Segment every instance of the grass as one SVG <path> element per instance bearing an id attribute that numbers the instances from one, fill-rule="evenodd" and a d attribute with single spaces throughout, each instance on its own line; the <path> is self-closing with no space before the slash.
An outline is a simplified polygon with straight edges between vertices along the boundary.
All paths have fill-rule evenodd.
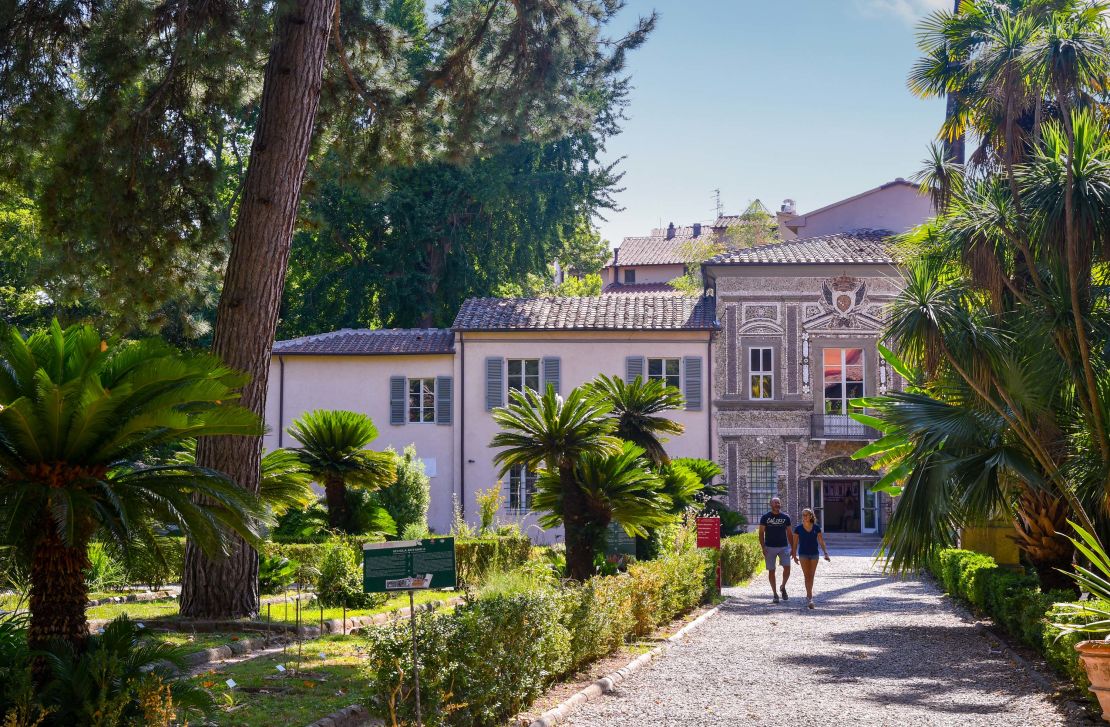
<path id="1" fill-rule="evenodd" d="M 108 604 L 87 609 L 87 617 L 91 620 L 110 620 L 125 614 L 134 620 L 148 620 L 172 618 L 179 614 L 179 603 L 174 598 L 159 601 Z M 286 601 L 261 606 L 260 619 L 264 621 L 269 617 L 273 622 L 291 625 L 297 624 L 295 596 Z M 384 605 L 370 609 L 347 609 L 347 617 L 373 615 L 392 611 L 409 606 L 407 594 L 391 596 Z M 320 620 L 320 610 L 309 605 L 311 595 L 303 594 L 301 602 L 301 624 L 311 626 Z M 414 594 L 417 605 L 449 598 L 454 594 L 441 591 L 422 591 Z M 343 615 L 343 608 L 324 608 L 323 615 L 324 620 L 341 619 Z"/>
<path id="2" fill-rule="evenodd" d="M 167 632 L 151 632 L 152 639 L 180 647 L 186 653 L 192 653 L 222 646 L 236 641 L 261 635 L 261 632 L 212 632 L 208 633 L 202 632 L 195 633 Z"/>
<path id="3" fill-rule="evenodd" d="M 300 649 L 302 656 L 298 670 L 297 647 L 292 645 L 285 654 L 277 653 L 207 671 L 192 680 L 212 693 L 224 712 L 214 721 L 223 727 L 271 727 L 278 724 L 306 724 L 354 703 L 367 703 L 370 695 L 370 669 L 362 652 L 364 640 L 359 637 L 336 635 L 304 642 Z M 225 683 L 230 677 L 237 685 L 233 690 Z M 276 669 L 279 663 L 287 669 L 283 674 Z"/>

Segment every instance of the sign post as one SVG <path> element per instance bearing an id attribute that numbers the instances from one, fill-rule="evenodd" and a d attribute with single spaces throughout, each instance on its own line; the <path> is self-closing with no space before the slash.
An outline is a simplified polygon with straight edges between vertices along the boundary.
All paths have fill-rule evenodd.
<path id="1" fill-rule="evenodd" d="M 363 588 L 366 593 L 394 593 L 407 590 L 410 601 L 410 616 L 417 725 L 422 727 L 418 657 L 418 645 L 414 595 L 415 591 L 436 588 L 454 588 L 456 584 L 456 570 L 454 538 L 444 538 L 364 544 L 363 549 Z"/>
<path id="2" fill-rule="evenodd" d="M 721 542 L 721 522 L 719 517 L 697 517 L 696 521 L 697 535 L 697 548 L 713 548 L 718 550 L 718 555 L 716 567 L 716 582 L 718 595 L 720 595 L 722 586 L 721 577 L 721 567 L 719 553 Z"/>

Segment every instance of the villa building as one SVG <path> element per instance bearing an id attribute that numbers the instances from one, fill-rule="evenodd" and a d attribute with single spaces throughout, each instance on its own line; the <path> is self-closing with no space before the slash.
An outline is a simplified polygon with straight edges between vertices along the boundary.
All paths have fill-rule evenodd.
<path id="1" fill-rule="evenodd" d="M 849 399 L 885 392 L 902 384 L 876 352 L 887 305 L 899 289 L 901 278 L 886 241 L 931 216 L 930 201 L 911 184 L 898 180 L 807 214 L 794 215 L 792 202 L 778 214 L 781 242 L 725 252 L 702 265 L 705 294 L 695 297 L 678 294 L 665 284 L 686 272 L 680 246 L 703 235 L 718 235 L 728 220 L 657 230 L 649 237 L 625 238 L 606 267 L 604 294 L 593 298 L 471 299 L 464 303 L 450 329 L 344 330 L 274 344 L 267 410 L 266 448 L 294 445 L 283 431 L 300 413 L 317 408 L 347 408 L 368 413 L 380 428 L 375 448 L 415 446 L 433 483 L 430 527 L 441 532 L 449 528 L 455 501 L 470 519 L 476 512 L 475 492 L 499 485 L 504 489 L 506 517 L 518 520 L 538 541 L 559 536 L 539 531 L 529 505 L 536 474 L 515 469 L 500 477 L 489 444 L 497 430 L 489 411 L 505 403 L 510 389 L 553 387 L 563 393 L 601 374 L 656 378 L 682 390 L 686 408 L 673 414 L 686 430 L 667 444 L 672 455 L 712 458 L 724 468 L 729 506 L 756 522 L 771 495 L 781 496 L 789 512 L 812 505 L 829 532 L 881 533 L 892 506 L 888 497 L 866 491 L 878 474 L 848 456 L 876 434 L 847 416 Z"/>

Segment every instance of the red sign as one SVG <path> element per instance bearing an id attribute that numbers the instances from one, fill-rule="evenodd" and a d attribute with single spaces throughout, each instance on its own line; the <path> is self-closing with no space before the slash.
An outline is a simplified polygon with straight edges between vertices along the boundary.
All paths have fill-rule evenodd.
<path id="1" fill-rule="evenodd" d="M 721 523 L 720 518 L 716 517 L 696 517 L 697 537 L 697 548 L 720 548 L 721 540 Z"/>

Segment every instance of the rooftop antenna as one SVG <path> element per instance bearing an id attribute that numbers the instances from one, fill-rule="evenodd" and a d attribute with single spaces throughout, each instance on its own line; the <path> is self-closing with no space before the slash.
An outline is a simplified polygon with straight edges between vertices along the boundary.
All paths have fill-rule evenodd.
<path id="1" fill-rule="evenodd" d="M 723 215 L 723 208 L 721 198 L 721 191 L 718 187 L 717 189 L 712 190 L 715 199 L 716 213 L 716 217 L 719 218 Z"/>

